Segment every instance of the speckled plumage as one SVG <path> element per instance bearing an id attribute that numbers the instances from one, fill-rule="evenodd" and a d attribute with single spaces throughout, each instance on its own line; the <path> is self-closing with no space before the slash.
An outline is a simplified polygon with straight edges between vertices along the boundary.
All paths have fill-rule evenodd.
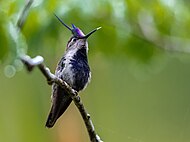
<path id="1" fill-rule="evenodd" d="M 59 62 L 55 72 L 55 75 L 60 78 L 67 82 L 71 87 L 77 91 L 80 91 L 85 88 L 89 81 L 91 77 L 90 70 L 88 63 L 87 53 L 88 51 L 88 45 L 86 39 L 78 39 L 74 37 L 72 37 L 67 46 L 66 52 L 62 58 Z M 56 84 L 53 84 L 52 90 L 52 107 L 46 123 L 46 126 L 50 128 L 54 125 L 56 121 L 65 111 L 68 107 L 72 101 L 72 100 L 69 95 L 66 91 Z M 75 39 L 76 41 L 72 40 Z"/>

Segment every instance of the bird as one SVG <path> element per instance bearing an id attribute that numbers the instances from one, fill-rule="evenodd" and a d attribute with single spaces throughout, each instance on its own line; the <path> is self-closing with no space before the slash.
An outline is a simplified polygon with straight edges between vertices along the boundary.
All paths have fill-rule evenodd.
<path id="1" fill-rule="evenodd" d="M 99 27 L 93 30 L 87 34 L 86 35 L 77 27 L 73 24 L 72 23 L 72 28 L 71 28 L 67 25 L 55 14 L 54 14 L 56 18 L 60 21 L 62 25 L 71 31 L 72 35 L 67 44 L 65 52 L 62 57 L 58 63 L 58 64 L 55 71 L 55 76 L 61 79 L 67 83 L 71 88 L 78 92 L 84 90 L 89 82 L 91 78 L 91 73 L 90 68 L 88 62 L 88 45 L 87 38 L 95 32 L 101 28 L 102 27 Z M 50 110 L 45 126 L 48 128 L 52 128 L 56 122 L 59 117 L 63 114 L 71 103 L 72 99 L 66 90 L 62 88 L 57 84 L 53 82 L 52 87 L 51 106 Z"/>

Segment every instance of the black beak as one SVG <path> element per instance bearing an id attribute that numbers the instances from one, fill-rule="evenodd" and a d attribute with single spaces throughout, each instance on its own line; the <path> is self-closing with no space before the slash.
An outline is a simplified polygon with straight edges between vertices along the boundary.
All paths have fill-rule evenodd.
<path id="1" fill-rule="evenodd" d="M 62 24 L 63 25 L 72 32 L 72 29 L 67 25 L 55 14 L 54 14 L 56 17 Z"/>
<path id="2" fill-rule="evenodd" d="M 79 38 L 83 39 L 85 38 L 86 39 L 92 34 L 98 30 L 102 28 L 100 27 L 99 27 L 95 29 L 90 32 L 86 35 L 82 37 Z"/>
<path id="3" fill-rule="evenodd" d="M 62 24 L 63 25 L 72 32 L 73 35 L 80 39 L 86 39 L 92 34 L 98 30 L 102 28 L 100 27 L 99 27 L 93 30 L 86 35 L 84 36 L 77 36 L 75 35 L 76 31 L 74 30 L 78 29 L 73 23 L 72 25 L 73 29 L 72 29 L 67 25 L 55 14 L 54 14 L 56 17 Z"/>

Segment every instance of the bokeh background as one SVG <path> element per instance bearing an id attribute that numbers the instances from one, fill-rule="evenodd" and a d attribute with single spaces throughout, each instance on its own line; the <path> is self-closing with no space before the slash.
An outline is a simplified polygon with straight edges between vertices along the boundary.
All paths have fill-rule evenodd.
<path id="1" fill-rule="evenodd" d="M 89 38 L 89 61 L 92 73 L 92 80 L 86 90 L 80 93 L 82 97 L 83 102 L 91 116 L 97 132 L 105 142 L 190 142 L 190 31 L 190 4 L 188 0 L 157 0 L 153 1 L 145 0 L 59 0 L 34 0 L 31 7 L 26 15 L 26 20 L 23 24 L 22 31 L 18 33 L 17 22 L 24 8 L 28 1 L 22 0 L 7 0 L 5 1 L 0 1 L 0 98 L 0 142 L 85 142 L 89 141 L 86 129 L 79 113 L 73 103 L 66 112 L 58 121 L 52 129 L 45 128 L 45 123 L 50 107 L 51 86 L 48 86 L 44 77 L 38 69 L 28 73 L 18 58 L 21 54 L 25 53 L 33 57 L 41 54 L 44 58 L 46 64 L 53 73 L 57 63 L 63 54 L 71 33 L 59 23 L 53 14 L 54 12 L 69 25 L 73 23 L 87 33 L 96 27 L 101 26 L 101 30 L 97 32 Z"/>

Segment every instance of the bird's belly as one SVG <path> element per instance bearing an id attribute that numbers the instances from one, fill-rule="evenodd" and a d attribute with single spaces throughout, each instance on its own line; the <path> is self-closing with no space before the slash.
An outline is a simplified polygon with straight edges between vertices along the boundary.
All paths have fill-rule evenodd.
<path id="1" fill-rule="evenodd" d="M 90 71 L 88 66 L 85 66 L 80 64 L 74 65 L 72 64 L 68 64 L 67 67 L 66 65 L 63 71 L 63 77 L 62 79 L 66 81 L 71 87 L 77 91 L 79 91 L 83 89 L 87 84 L 89 81 L 90 75 Z"/>
<path id="2" fill-rule="evenodd" d="M 62 72 L 62 77 L 61 78 L 65 81 L 72 87 L 74 82 L 74 76 L 71 65 L 67 64 L 69 65 L 66 65 Z"/>

